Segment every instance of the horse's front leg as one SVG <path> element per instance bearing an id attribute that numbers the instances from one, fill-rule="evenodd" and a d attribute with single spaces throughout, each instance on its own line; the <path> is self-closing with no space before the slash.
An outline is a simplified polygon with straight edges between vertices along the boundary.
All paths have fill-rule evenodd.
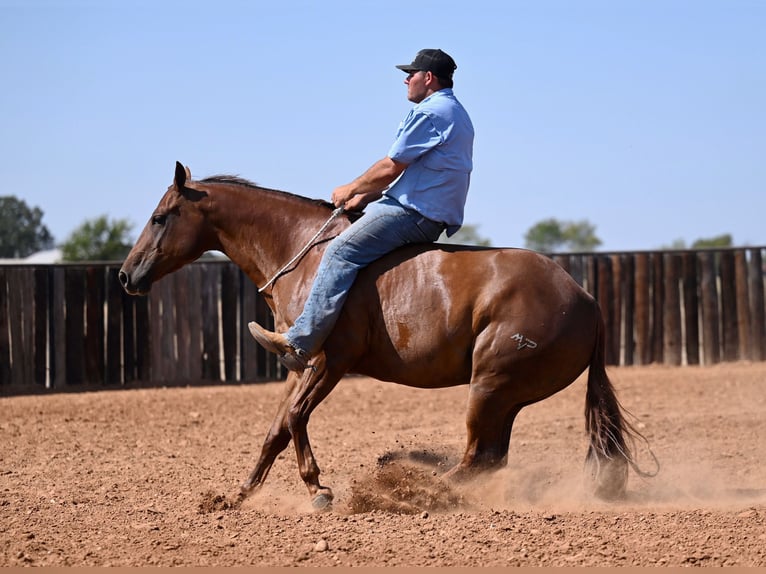
<path id="1" fill-rule="evenodd" d="M 311 413 L 332 390 L 340 379 L 340 375 L 327 369 L 323 354 L 320 354 L 314 362 L 315 372 L 307 371 L 308 375 L 303 379 L 299 389 L 295 395 L 287 415 L 287 419 L 289 431 L 293 438 L 300 474 L 309 491 L 314 508 L 323 509 L 330 505 L 334 496 L 330 488 L 322 486 L 319 482 L 320 471 L 312 451 L 307 430 L 308 423 Z"/>
<path id="2" fill-rule="evenodd" d="M 298 388 L 297 384 L 301 376 L 291 371 L 287 376 L 285 393 L 280 403 L 278 410 L 263 444 L 259 458 L 248 478 L 240 487 L 239 500 L 243 500 L 262 486 L 276 458 L 289 444 L 291 436 L 287 421 L 287 415 L 289 407 L 292 403 Z"/>

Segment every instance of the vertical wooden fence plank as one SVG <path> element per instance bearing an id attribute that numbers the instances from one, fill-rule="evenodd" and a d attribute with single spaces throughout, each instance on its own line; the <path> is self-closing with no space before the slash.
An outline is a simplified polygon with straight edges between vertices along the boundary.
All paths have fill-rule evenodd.
<path id="1" fill-rule="evenodd" d="M 568 270 L 570 274 L 580 286 L 585 287 L 584 272 L 584 260 L 582 256 L 576 255 L 569 255 L 567 258 L 569 270 Z"/>
<path id="2" fill-rule="evenodd" d="M 221 381 L 220 325 L 219 289 L 220 281 L 220 266 L 215 264 L 207 264 L 202 267 L 201 295 L 202 309 L 202 315 L 205 319 L 201 326 L 202 338 L 202 378 L 215 381 Z"/>
<path id="3" fill-rule="evenodd" d="M 751 359 L 751 319 L 750 310 L 746 250 L 739 249 L 734 252 L 736 305 L 737 315 L 736 319 L 738 336 L 738 359 Z"/>
<path id="4" fill-rule="evenodd" d="M 593 295 L 598 298 L 598 272 L 599 270 L 596 256 L 582 256 L 584 267 L 584 288 Z"/>
<path id="5" fill-rule="evenodd" d="M 189 329 L 189 338 L 188 343 L 190 350 L 190 359 L 192 363 L 189 370 L 189 376 L 192 381 L 200 380 L 203 376 L 204 370 L 204 357 L 203 332 L 205 324 L 209 321 L 218 322 L 211 316 L 207 316 L 204 311 L 203 298 L 205 278 L 205 269 L 207 264 L 199 263 L 187 267 L 188 273 L 188 295 L 190 303 L 190 309 L 182 311 L 188 315 Z"/>
<path id="6" fill-rule="evenodd" d="M 258 345 L 250 334 L 247 325 L 250 321 L 257 320 L 256 308 L 259 297 L 256 287 L 244 273 L 240 272 L 240 281 L 242 298 L 241 315 L 240 323 L 241 327 L 240 337 L 241 345 L 241 380 L 246 381 L 254 381 L 258 379 L 258 365 L 265 361 L 265 350 Z"/>
<path id="7" fill-rule="evenodd" d="M 570 263 L 570 256 L 566 254 L 557 254 L 552 257 L 555 262 L 571 275 L 570 268 L 571 268 Z"/>
<path id="8" fill-rule="evenodd" d="M 132 321 L 130 302 L 127 309 L 124 309 L 123 298 L 124 291 L 118 279 L 119 268 L 115 266 L 105 268 L 106 329 L 106 342 L 105 383 L 111 385 L 120 385 L 127 380 L 133 380 L 134 368 L 133 363 L 134 359 L 132 330 L 127 327 L 123 330 L 123 317 L 130 322 Z"/>
<path id="9" fill-rule="evenodd" d="M 66 385 L 78 385 L 85 382 L 84 370 L 85 338 L 85 323 L 84 319 L 85 301 L 85 277 L 84 268 L 78 267 L 67 267 L 65 271 L 65 285 L 66 315 L 65 326 L 67 343 L 66 352 Z"/>
<path id="10" fill-rule="evenodd" d="M 47 362 L 49 345 L 48 339 L 50 285 L 51 276 L 48 272 L 49 266 L 34 268 L 34 272 L 34 366 L 34 381 L 37 386 L 43 388 L 47 386 L 48 378 L 48 369 Z"/>
<path id="11" fill-rule="evenodd" d="M 650 331 L 651 319 L 651 275 L 649 261 L 649 255 L 645 253 L 638 253 L 635 257 L 635 330 L 637 364 L 646 365 L 652 362 Z"/>
<path id="12" fill-rule="evenodd" d="M 721 329 L 723 361 L 737 361 L 739 341 L 737 322 L 736 289 L 736 279 L 734 259 L 734 252 L 729 250 L 722 250 L 718 255 L 720 262 L 720 273 Z"/>
<path id="13" fill-rule="evenodd" d="M 66 352 L 67 346 L 66 319 L 66 288 L 65 267 L 57 266 L 53 273 L 53 292 L 59 295 L 52 298 L 52 321 L 50 330 L 53 352 L 51 358 L 51 387 L 60 388 L 66 384 Z"/>
<path id="14" fill-rule="evenodd" d="M 695 252 L 685 252 L 683 256 L 682 278 L 683 286 L 684 320 L 686 360 L 688 365 L 698 365 L 700 361 L 699 314 L 698 276 L 697 269 L 697 258 Z"/>
<path id="15" fill-rule="evenodd" d="M 621 361 L 623 318 L 623 298 L 624 278 L 622 272 L 622 260 L 620 255 L 610 255 L 612 274 L 612 312 L 613 310 L 611 337 L 613 342 L 613 357 L 615 365 L 620 365 Z"/>
<path id="16" fill-rule="evenodd" d="M 85 275 L 83 267 L 75 266 L 64 269 L 66 310 L 65 329 L 67 342 L 66 349 L 66 385 L 78 385 L 85 382 L 84 370 L 84 360 L 85 348 L 84 344 L 85 334 L 84 330 L 85 326 L 84 316 L 85 306 Z"/>
<path id="17" fill-rule="evenodd" d="M 160 345 L 163 355 L 162 365 L 163 375 L 163 380 L 169 382 L 177 381 L 178 375 L 177 334 L 175 327 L 174 329 L 176 310 L 175 299 L 173 291 L 173 284 L 167 276 L 164 281 L 159 282 L 162 301 L 162 334 Z"/>
<path id="18" fill-rule="evenodd" d="M 11 350 L 10 327 L 8 280 L 11 273 L 11 267 L 0 266 L 0 393 L 3 387 L 10 386 L 11 380 Z"/>
<path id="19" fill-rule="evenodd" d="M 174 307 L 175 311 L 172 323 L 174 327 L 174 336 L 177 347 L 177 360 L 175 366 L 175 376 L 180 380 L 189 381 L 193 378 L 191 374 L 192 369 L 198 376 L 200 369 L 200 352 L 199 347 L 193 350 L 190 338 L 190 319 L 200 311 L 199 299 L 193 301 L 189 295 L 189 288 L 192 281 L 193 269 L 198 269 L 197 265 L 184 267 L 163 280 L 171 284 L 171 292 L 167 301 Z M 192 361 L 196 363 L 192 368 Z"/>
<path id="20" fill-rule="evenodd" d="M 130 297 L 131 299 L 135 347 L 135 366 L 134 373 L 136 380 L 143 381 L 148 381 L 151 379 L 152 367 L 152 350 L 153 346 L 152 331 L 150 317 L 150 299 L 147 297 L 133 297 L 122 291 L 123 300 Z"/>
<path id="21" fill-rule="evenodd" d="M 621 273 L 623 277 L 622 286 L 625 301 L 624 306 L 624 355 L 623 364 L 627 366 L 633 365 L 635 360 L 635 337 L 634 333 L 636 312 L 635 297 L 636 288 L 635 279 L 635 256 L 632 254 L 624 254 L 621 269 Z"/>
<path id="22" fill-rule="evenodd" d="M 619 363 L 619 341 L 615 342 L 613 334 L 615 317 L 614 308 L 613 276 L 612 271 L 612 260 L 607 256 L 596 256 L 594 261 L 596 269 L 597 291 L 597 298 L 601 307 L 606 329 L 605 362 L 609 365 L 614 365 Z"/>
<path id="23" fill-rule="evenodd" d="M 751 353 L 752 359 L 758 361 L 766 359 L 766 328 L 764 310 L 764 272 L 762 258 L 762 253 L 760 248 L 755 248 L 750 251 L 749 280 L 750 310 L 752 319 L 751 342 Z"/>
<path id="24" fill-rule="evenodd" d="M 101 266 L 90 266 L 84 269 L 86 283 L 85 320 L 85 339 L 84 343 L 85 353 L 84 359 L 85 365 L 85 382 L 92 384 L 103 384 L 105 377 L 105 335 L 104 318 L 105 296 L 105 268 Z"/>
<path id="25" fill-rule="evenodd" d="M 664 320 L 663 316 L 664 306 L 664 296 L 663 257 L 661 252 L 655 252 L 651 254 L 652 278 L 652 319 L 651 340 L 653 361 L 659 362 L 663 362 L 664 344 Z"/>
<path id="26" fill-rule="evenodd" d="M 680 257 L 673 253 L 663 253 L 663 272 L 664 278 L 663 297 L 663 363 L 673 365 L 682 365 L 682 345 L 681 308 L 679 288 L 680 270 Z"/>
<path id="27" fill-rule="evenodd" d="M 701 267 L 701 288 L 702 308 L 704 364 L 709 365 L 719 363 L 720 359 L 719 317 L 718 302 L 718 294 L 716 284 L 715 259 L 713 251 L 699 252 L 698 261 Z"/>
<path id="28" fill-rule="evenodd" d="M 164 354 L 166 350 L 162 347 L 165 343 L 163 337 L 164 332 L 163 325 L 164 320 L 163 313 L 163 295 L 160 281 L 154 285 L 149 294 L 149 321 L 152 344 L 151 351 L 151 365 L 150 380 L 155 381 L 162 381 L 167 379 Z"/>
<path id="29" fill-rule="evenodd" d="M 23 346 L 24 370 L 24 385 L 29 386 L 34 384 L 35 365 L 34 366 L 35 354 L 34 344 L 35 342 L 35 333 L 34 331 L 36 324 L 34 316 L 34 305 L 35 301 L 34 297 L 35 289 L 34 281 L 35 279 L 33 267 L 25 267 L 23 271 L 25 287 L 22 294 L 23 314 L 24 318 L 22 346 Z"/>
<path id="30" fill-rule="evenodd" d="M 222 264 L 221 287 L 222 338 L 223 344 L 224 376 L 226 381 L 232 382 L 238 380 L 237 367 L 239 357 L 237 344 L 238 340 L 238 301 L 240 297 L 239 290 L 239 269 L 232 263 Z"/>
<path id="31" fill-rule="evenodd" d="M 8 289 L 11 359 L 11 385 L 20 388 L 29 386 L 34 370 L 32 362 L 33 361 L 31 329 L 33 325 L 32 307 L 33 303 L 32 296 L 34 287 L 32 283 L 33 276 L 30 269 L 20 266 L 13 269 Z"/>

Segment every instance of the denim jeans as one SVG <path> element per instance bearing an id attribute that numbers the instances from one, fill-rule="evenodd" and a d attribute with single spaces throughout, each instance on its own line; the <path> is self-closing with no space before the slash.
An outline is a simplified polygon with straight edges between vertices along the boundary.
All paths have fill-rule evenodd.
<path id="1" fill-rule="evenodd" d="M 413 243 L 428 243 L 436 241 L 444 228 L 443 224 L 426 218 L 415 211 L 404 207 L 395 200 L 385 197 L 366 206 L 364 215 L 331 241 L 319 265 L 311 290 L 301 314 L 285 335 L 291 345 L 312 355 L 319 351 L 337 321 L 348 293 L 360 269 L 400 246 Z"/>

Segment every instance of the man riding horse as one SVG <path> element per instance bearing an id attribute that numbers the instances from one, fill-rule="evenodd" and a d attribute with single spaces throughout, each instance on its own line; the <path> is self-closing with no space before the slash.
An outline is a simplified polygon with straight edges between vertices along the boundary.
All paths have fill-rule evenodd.
<path id="1" fill-rule="evenodd" d="M 402 245 L 414 243 L 430 243 L 436 241 L 444 230 L 451 236 L 461 227 L 470 179 L 474 130 L 469 115 L 453 93 L 453 74 L 457 66 L 449 55 L 438 49 L 425 49 L 418 52 L 412 63 L 395 66 L 406 73 L 407 98 L 415 104 L 399 127 L 396 138 L 387 155 L 350 183 L 336 188 L 332 194 L 332 204 L 347 210 L 360 210 L 366 207 L 364 215 L 332 241 L 325 251 L 303 310 L 285 334 L 270 332 L 254 322 L 248 323 L 251 334 L 264 348 L 278 355 L 279 360 L 290 370 L 302 371 L 308 367 L 310 359 L 320 350 L 336 323 L 348 293 L 360 269 Z"/>

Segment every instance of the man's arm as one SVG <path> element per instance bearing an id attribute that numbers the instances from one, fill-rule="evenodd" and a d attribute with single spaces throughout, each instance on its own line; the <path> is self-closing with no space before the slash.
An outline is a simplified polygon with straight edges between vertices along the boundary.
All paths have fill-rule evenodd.
<path id="1" fill-rule="evenodd" d="M 337 207 L 342 206 L 349 210 L 360 210 L 369 203 L 381 197 L 386 188 L 406 169 L 407 164 L 385 157 L 374 164 L 360 176 L 350 183 L 337 187 L 332 194 L 332 202 Z"/>

